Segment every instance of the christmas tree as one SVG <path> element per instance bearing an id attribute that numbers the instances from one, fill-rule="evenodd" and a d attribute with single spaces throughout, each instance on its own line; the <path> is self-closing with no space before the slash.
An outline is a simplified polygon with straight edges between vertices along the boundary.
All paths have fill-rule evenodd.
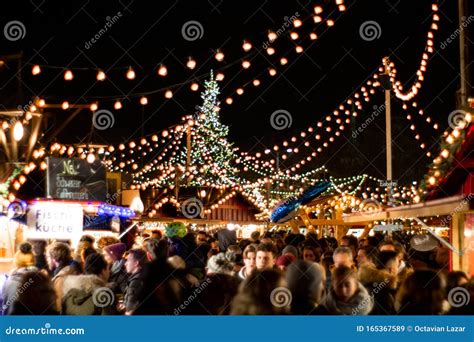
<path id="1" fill-rule="evenodd" d="M 211 70 L 209 81 L 205 81 L 205 89 L 201 95 L 203 102 L 202 106 L 197 106 L 197 110 L 195 120 L 196 123 L 191 146 L 191 165 L 196 167 L 199 177 L 212 185 L 229 185 L 229 181 L 235 179 L 235 170 L 232 163 L 235 159 L 235 150 L 232 145 L 227 139 L 229 129 L 226 125 L 222 124 L 219 116 L 220 104 L 217 98 L 220 92 L 218 84 Z M 201 180 L 200 185 L 204 185 Z"/>

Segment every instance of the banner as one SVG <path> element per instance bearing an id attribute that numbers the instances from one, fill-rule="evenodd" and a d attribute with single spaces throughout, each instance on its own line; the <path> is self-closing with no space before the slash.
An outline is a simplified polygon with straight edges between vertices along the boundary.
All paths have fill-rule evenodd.
<path id="1" fill-rule="evenodd" d="M 75 204 L 51 202 L 39 202 L 31 205 L 27 215 L 28 228 L 26 232 L 26 238 L 31 239 L 47 239 L 74 240 L 81 236 L 83 227 L 83 207 L 79 204 Z"/>
<path id="2" fill-rule="evenodd" d="M 47 157 L 46 197 L 56 199 L 78 200 L 85 201 L 106 201 L 106 171 L 104 166 L 101 162 L 97 160 L 92 163 L 87 162 L 86 160 L 75 158 L 59 158 Z"/>

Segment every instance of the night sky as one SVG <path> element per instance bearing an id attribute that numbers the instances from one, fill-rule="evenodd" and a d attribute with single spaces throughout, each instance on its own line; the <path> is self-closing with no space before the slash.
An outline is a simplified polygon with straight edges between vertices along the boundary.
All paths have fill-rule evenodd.
<path id="1" fill-rule="evenodd" d="M 112 110 L 115 116 L 115 127 L 90 134 L 92 113 L 86 109 L 54 139 L 64 143 L 94 142 L 115 144 L 149 134 L 178 123 L 184 114 L 192 114 L 200 103 L 199 92 L 190 92 L 189 83 L 175 87 L 173 100 L 165 100 L 162 90 L 148 96 L 149 104 L 142 108 L 137 94 L 163 89 L 196 79 L 201 83 L 211 69 L 224 72 L 221 100 L 231 95 L 234 99 L 233 105 L 222 104 L 221 120 L 230 127 L 230 140 L 243 151 L 260 151 L 281 142 L 323 118 L 335 109 L 376 70 L 385 55 L 395 62 L 401 80 L 411 86 L 420 62 L 431 21 L 431 1 L 421 0 L 376 1 L 372 0 L 344 1 L 348 9 L 341 14 L 337 12 L 333 1 L 129 1 L 81 1 L 61 2 L 34 0 L 16 2 L 10 8 L 3 10 L 0 22 L 2 28 L 12 20 L 19 20 L 26 29 L 25 38 L 12 42 L 1 36 L 0 55 L 23 53 L 21 72 L 14 61 L 8 61 L 0 71 L 0 103 L 3 108 L 24 107 L 33 96 L 45 98 L 47 103 L 89 103 L 99 100 L 99 107 Z M 459 87 L 459 60 L 457 40 L 440 50 L 441 43 L 458 28 L 457 1 L 440 1 L 440 28 L 434 40 L 435 52 L 429 62 L 423 85 L 416 100 L 421 108 L 441 126 L 438 132 L 414 114 L 423 141 L 436 153 L 440 135 L 448 125 L 447 116 L 455 108 L 456 91 Z M 380 114 L 356 140 L 352 138 L 349 129 L 304 170 L 326 165 L 334 176 L 343 177 L 365 173 L 382 179 L 385 173 L 385 116 Z M 403 183 L 421 178 L 430 160 L 418 146 L 398 99 L 393 98 L 394 178 Z M 284 19 L 296 15 L 304 22 L 297 31 L 303 39 L 295 40 L 306 48 L 302 54 L 295 53 L 295 43 L 285 34 L 275 42 L 276 55 L 268 56 L 261 50 L 269 29 L 276 30 L 285 23 Z M 273 129 L 270 123 L 270 114 L 279 109 L 288 111 L 292 118 L 292 127 L 280 131 Z M 49 111 L 44 140 L 71 113 L 55 108 Z M 359 27 L 368 20 L 377 22 L 381 29 L 380 37 L 372 41 L 364 41 L 359 34 Z M 203 29 L 202 38 L 192 41 L 184 39 L 181 31 L 184 23 L 192 20 L 199 22 Z M 379 90 L 372 100 L 351 124 L 355 130 L 372 111 L 373 105 L 381 105 L 385 97 Z M 314 23 L 310 17 L 317 4 L 324 6 L 324 14 L 335 20 L 334 27 Z M 249 40 L 254 46 L 248 59 L 253 63 L 250 69 L 244 71 L 239 63 L 247 53 L 242 50 L 243 39 Z M 120 11 L 120 17 L 89 49 L 85 46 L 107 22 L 107 17 L 117 16 Z M 259 87 L 247 86 L 242 97 L 234 94 L 238 87 L 258 77 L 262 82 Z M 66 66 L 74 71 L 75 77 L 72 82 L 64 82 L 63 73 Z M 97 82 L 95 77 L 98 67 L 109 75 L 105 82 Z M 197 68 L 189 71 L 184 65 L 190 55 L 197 61 Z M 58 68 L 42 67 L 42 74 L 33 77 L 30 70 L 33 64 Z M 167 77 L 158 77 L 156 69 L 162 63 L 168 67 Z M 125 79 L 125 73 L 131 65 L 138 76 L 132 81 Z M 213 56 L 217 48 L 225 53 L 224 62 L 217 62 Z M 275 77 L 268 76 L 266 69 L 273 64 L 279 71 Z M 122 100 L 123 107 L 119 112 L 112 109 L 116 97 Z M 281 56 L 286 56 L 290 62 L 284 68 L 277 62 Z M 308 40 L 311 30 L 320 36 L 316 41 Z M 281 167 L 288 167 L 292 162 L 285 162 Z"/>

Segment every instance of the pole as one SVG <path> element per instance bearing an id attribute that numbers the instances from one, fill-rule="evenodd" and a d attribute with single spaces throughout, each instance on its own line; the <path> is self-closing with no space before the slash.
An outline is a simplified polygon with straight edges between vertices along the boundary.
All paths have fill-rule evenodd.
<path id="1" fill-rule="evenodd" d="M 464 21 L 467 17 L 467 2 L 463 0 L 458 0 L 459 27 L 460 27 L 459 45 L 460 59 L 460 76 L 459 107 L 463 108 L 467 108 L 467 88 L 469 83 L 469 77 L 468 68 L 469 68 L 466 64 L 466 59 L 468 59 L 468 43 L 466 31 L 467 31 L 467 27 L 463 26 L 466 25 Z"/>
<path id="2" fill-rule="evenodd" d="M 391 89 L 385 89 L 385 101 L 386 123 L 386 159 L 387 185 L 388 201 L 392 202 L 391 201 L 392 195 L 392 145 L 391 122 Z M 385 74 L 388 75 L 389 71 L 388 65 L 389 61 L 388 57 L 384 58 Z"/>
<path id="3" fill-rule="evenodd" d="M 189 171 L 191 160 L 191 154 L 190 156 L 191 150 L 191 128 L 188 124 L 187 129 L 187 137 L 186 144 L 187 148 L 186 159 L 186 165 L 185 172 L 188 173 Z M 187 185 L 189 185 L 189 180 L 190 180 L 189 176 L 187 176 L 186 181 Z"/>

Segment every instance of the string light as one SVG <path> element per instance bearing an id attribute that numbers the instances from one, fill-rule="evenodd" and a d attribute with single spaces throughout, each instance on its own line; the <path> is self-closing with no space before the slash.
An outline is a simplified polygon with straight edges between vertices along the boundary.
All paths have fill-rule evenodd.
<path id="1" fill-rule="evenodd" d="M 123 107 L 122 106 L 121 102 L 117 100 L 114 104 L 114 108 L 117 110 L 119 110 Z"/>
<path id="2" fill-rule="evenodd" d="M 135 79 L 136 75 L 134 70 L 130 67 L 129 68 L 126 74 L 127 79 L 131 80 Z"/>
<path id="3" fill-rule="evenodd" d="M 140 104 L 143 105 L 143 106 L 148 104 L 148 100 L 147 97 L 144 96 L 140 98 Z"/>
<path id="4" fill-rule="evenodd" d="M 104 72 L 101 70 L 99 70 L 96 77 L 97 81 L 104 81 L 106 79 L 106 75 L 105 72 Z"/>
<path id="5" fill-rule="evenodd" d="M 73 80 L 74 76 L 71 70 L 66 70 L 64 74 L 64 78 L 66 81 L 70 81 Z"/>
<path id="6" fill-rule="evenodd" d="M 168 73 L 168 71 L 165 65 L 162 64 L 159 68 L 158 71 L 158 75 L 163 76 L 163 77 L 167 75 Z"/>
<path id="7" fill-rule="evenodd" d="M 39 65 L 34 65 L 32 69 L 32 73 L 33 75 L 37 75 L 41 73 L 41 69 Z"/>
<path id="8" fill-rule="evenodd" d="M 197 63 L 196 62 L 192 57 L 189 57 L 189 58 L 186 64 L 187 68 L 191 69 L 192 71 L 195 68 Z"/>

